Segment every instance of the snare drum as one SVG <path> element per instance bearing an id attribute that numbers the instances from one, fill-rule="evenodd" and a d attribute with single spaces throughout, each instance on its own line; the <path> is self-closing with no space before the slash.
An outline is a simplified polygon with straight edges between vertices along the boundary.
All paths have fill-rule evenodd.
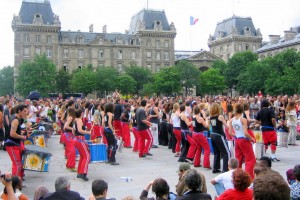
<path id="1" fill-rule="evenodd" d="M 262 131 L 260 130 L 254 130 L 253 133 L 254 131 L 254 135 L 257 143 L 263 143 Z"/>
<path id="2" fill-rule="evenodd" d="M 33 132 L 30 136 L 29 139 L 33 145 L 39 146 L 44 148 L 46 147 L 45 138 L 45 134 L 41 131 L 35 131 L 37 132 Z M 28 144 L 30 143 L 26 143 L 24 144 Z"/>
<path id="3" fill-rule="evenodd" d="M 48 172 L 49 170 L 49 164 L 50 158 L 52 155 L 52 154 L 48 152 L 46 148 L 44 148 L 34 145 L 27 145 L 26 144 L 24 153 L 22 157 L 23 169 L 25 170 L 29 170 L 43 172 Z"/>
<path id="4" fill-rule="evenodd" d="M 255 143 L 253 144 L 253 148 L 255 155 L 255 156 L 257 160 L 264 156 L 265 154 L 265 145 L 262 143 Z"/>
<path id="5" fill-rule="evenodd" d="M 288 134 L 287 132 L 283 132 L 277 131 L 277 146 L 280 147 L 288 147 Z"/>
<path id="6" fill-rule="evenodd" d="M 87 144 L 89 145 L 91 157 L 90 162 L 103 162 L 107 161 L 107 148 L 105 144 L 99 144 L 93 143 L 95 144 Z"/>

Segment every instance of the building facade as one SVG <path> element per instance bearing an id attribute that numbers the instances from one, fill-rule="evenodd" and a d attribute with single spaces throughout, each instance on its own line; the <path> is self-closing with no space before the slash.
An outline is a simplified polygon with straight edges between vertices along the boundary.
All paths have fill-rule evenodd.
<path id="1" fill-rule="evenodd" d="M 259 49 L 255 51 L 259 56 L 260 60 L 266 57 L 272 56 L 285 50 L 288 49 L 292 48 L 298 51 L 300 51 L 300 26 L 297 27 L 293 27 L 288 30 L 284 31 L 284 36 L 282 37 L 279 35 L 269 35 L 269 42 L 263 46 Z"/>
<path id="2" fill-rule="evenodd" d="M 154 72 L 159 71 L 160 67 L 174 65 L 175 61 L 174 50 L 174 39 L 176 35 L 176 30 L 173 23 L 169 24 L 166 15 L 164 11 L 152 10 L 142 10 L 132 17 L 129 30 L 124 33 L 107 33 L 105 25 L 101 34 L 93 31 L 93 25 L 90 26 L 89 32 L 73 31 L 62 31 L 61 23 L 58 15 L 54 14 L 49 0 L 37 1 L 31 1 L 23 0 L 19 14 L 13 17 L 12 26 L 14 33 L 14 57 L 15 61 L 14 70 L 15 68 L 14 76 L 18 77 L 18 69 L 21 63 L 25 61 L 31 60 L 37 55 L 44 54 L 56 64 L 58 70 L 63 69 L 66 71 L 71 72 L 76 69 L 92 64 L 94 68 L 106 66 L 116 67 L 119 71 L 123 71 L 124 66 L 137 65 L 135 66 L 147 67 Z"/>
<path id="3" fill-rule="evenodd" d="M 233 16 L 233 17 L 226 19 L 221 22 L 217 23 L 217 25 L 214 34 L 209 36 L 208 43 L 209 48 L 211 53 L 222 59 L 226 61 L 236 53 L 249 50 L 254 51 L 261 47 L 262 37 L 260 29 L 255 29 L 253 22 L 251 17 L 244 18 L 244 17 Z"/>

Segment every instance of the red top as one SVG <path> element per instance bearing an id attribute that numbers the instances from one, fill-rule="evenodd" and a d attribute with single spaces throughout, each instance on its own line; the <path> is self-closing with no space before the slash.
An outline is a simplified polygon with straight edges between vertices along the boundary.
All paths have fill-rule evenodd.
<path id="1" fill-rule="evenodd" d="M 227 190 L 218 197 L 217 200 L 242 200 L 240 199 L 247 200 L 252 200 L 253 198 L 252 190 L 247 188 L 245 191 L 241 191 L 234 189 L 229 189 Z"/>

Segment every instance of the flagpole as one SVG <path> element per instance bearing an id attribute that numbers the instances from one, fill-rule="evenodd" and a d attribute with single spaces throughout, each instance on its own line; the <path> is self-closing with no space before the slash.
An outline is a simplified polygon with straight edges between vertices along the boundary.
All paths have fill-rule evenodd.
<path id="1" fill-rule="evenodd" d="M 190 25 L 190 38 L 189 36 L 190 42 L 190 55 L 191 53 L 190 57 L 192 54 L 192 33 L 191 29 L 192 25 Z"/>

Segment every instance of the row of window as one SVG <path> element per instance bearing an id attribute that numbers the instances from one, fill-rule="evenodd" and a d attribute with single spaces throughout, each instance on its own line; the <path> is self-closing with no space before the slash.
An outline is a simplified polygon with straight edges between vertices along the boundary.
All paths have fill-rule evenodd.
<path id="1" fill-rule="evenodd" d="M 45 53 L 48 58 L 51 58 L 52 56 L 52 48 L 47 48 L 46 47 L 45 52 L 42 52 L 41 48 L 35 48 L 35 54 L 40 55 L 42 54 L 40 53 Z M 23 56 L 26 57 L 30 57 L 30 48 L 28 47 L 24 47 L 23 50 Z"/>
<path id="2" fill-rule="evenodd" d="M 160 40 L 156 40 L 155 43 L 155 47 L 157 48 L 161 48 L 162 46 L 161 45 L 161 41 Z M 147 42 L 147 47 L 152 47 L 153 45 L 151 39 L 148 39 Z M 166 40 L 164 42 L 164 47 L 167 48 L 169 47 L 169 42 L 170 41 Z"/>
<path id="3" fill-rule="evenodd" d="M 218 53 L 222 53 L 220 54 L 224 53 L 232 51 L 231 50 L 231 46 L 229 45 L 227 46 L 222 46 L 218 48 L 218 46 L 216 49 L 212 49 L 212 52 L 213 54 Z M 247 44 L 243 46 L 242 44 L 238 44 L 238 46 L 237 50 L 240 51 L 251 50 L 250 45 Z M 255 51 L 257 49 L 256 46 L 257 45 L 252 45 L 252 51 Z"/>
<path id="4" fill-rule="evenodd" d="M 44 42 L 41 36 L 42 35 L 35 35 L 34 40 L 35 43 L 40 43 Z M 29 43 L 31 42 L 30 38 L 31 39 L 29 35 L 27 34 L 25 34 L 24 37 L 24 43 Z M 46 43 L 51 44 L 52 42 L 52 37 L 51 35 L 47 35 L 46 38 Z"/>

